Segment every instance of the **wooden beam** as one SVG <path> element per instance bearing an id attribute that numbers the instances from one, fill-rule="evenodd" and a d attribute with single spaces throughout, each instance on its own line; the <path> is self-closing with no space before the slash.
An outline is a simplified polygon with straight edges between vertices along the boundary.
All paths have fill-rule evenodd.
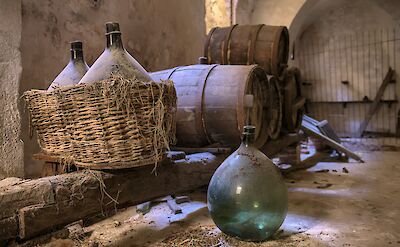
<path id="1" fill-rule="evenodd" d="M 8 239 L 15 238 L 16 235 L 17 237 L 18 229 L 18 221 L 15 215 L 14 217 L 10 217 L 3 219 L 0 220 L 0 246 L 2 246 L 1 243 L 2 240 L 6 240 Z"/>
<path id="2" fill-rule="evenodd" d="M 173 147 L 172 150 L 181 151 L 186 153 L 189 154 L 203 152 L 208 152 L 214 154 L 228 154 L 232 153 L 232 149 L 228 147 L 206 147 L 198 148 L 180 147 Z"/>
<path id="3" fill-rule="evenodd" d="M 323 135 L 324 135 L 337 142 L 337 143 L 341 143 L 341 141 L 333 129 L 329 124 L 327 120 L 319 121 L 310 117 L 306 115 L 304 115 L 302 124 L 304 125 L 304 124 L 310 127 L 312 127 L 313 131 L 318 132 Z"/>
<path id="4" fill-rule="evenodd" d="M 48 204 L 54 202 L 54 197 L 52 187 L 50 181 L 47 179 L 25 180 L 20 179 L 16 178 L 8 178 L 0 181 L 0 220 L 6 218 L 14 216 L 20 208 L 30 205 L 44 203 Z"/>
<path id="5" fill-rule="evenodd" d="M 277 139 L 275 140 L 268 140 L 266 144 L 262 147 L 260 149 L 264 154 L 271 158 L 275 155 L 277 154 L 285 148 L 286 148 L 291 145 L 299 142 L 305 139 L 306 137 L 303 132 L 299 132 L 301 133 L 291 134 L 287 134 L 283 135 Z"/>
<path id="6" fill-rule="evenodd" d="M 229 154 L 214 155 L 210 153 L 191 154 L 186 156 L 181 152 L 170 152 L 168 159 L 156 169 L 156 173 L 153 172 L 153 166 L 148 166 L 129 169 L 102 171 L 86 170 L 34 180 L 17 181 L 28 185 L 26 197 L 40 195 L 42 200 L 29 200 L 25 203 L 8 204 L 13 209 L 6 215 L 13 214 L 19 222 L 18 231 L 11 234 L 17 234 L 22 240 L 29 239 L 55 229 L 59 229 L 70 223 L 102 212 L 106 213 L 111 209 L 138 204 L 161 197 L 194 189 L 208 184 L 215 170 Z M 277 153 L 282 149 L 305 138 L 304 133 L 284 135 L 278 140 L 268 142 L 263 148 L 264 153 L 271 156 Z M 47 156 L 43 154 L 39 154 L 34 157 L 47 161 L 57 162 L 57 158 Z"/>
<path id="7" fill-rule="evenodd" d="M 294 171 L 307 169 L 312 167 L 316 165 L 321 162 L 336 162 L 340 161 L 338 157 L 333 157 L 329 156 L 332 155 L 329 153 L 317 152 L 313 155 L 308 157 L 304 160 L 294 164 L 289 168 L 283 169 L 281 169 L 281 172 L 285 173 L 289 173 Z"/>
<path id="8" fill-rule="evenodd" d="M 376 95 L 363 122 L 361 123 L 359 128 L 356 134 L 357 137 L 362 137 L 363 134 L 367 127 L 369 123 L 369 122 L 373 116 L 378 110 L 380 105 L 380 101 L 383 96 L 385 90 L 387 86 L 392 80 L 394 74 L 394 70 L 390 67 L 389 67 L 388 71 L 381 85 L 380 86 Z"/>
<path id="9" fill-rule="evenodd" d="M 301 129 L 306 134 L 315 138 L 317 138 L 327 145 L 340 152 L 344 153 L 349 157 L 354 159 L 360 162 L 365 162 L 359 156 L 345 147 L 339 143 L 338 143 L 322 134 L 318 131 L 313 130 L 311 126 L 309 126 L 303 122 Z"/>
<path id="10" fill-rule="evenodd" d="M 208 184 L 215 170 L 228 155 L 222 155 L 216 156 L 208 153 L 188 155 L 185 159 L 172 161 L 161 165 L 153 172 L 154 166 L 148 166 L 130 169 L 105 172 L 87 170 L 46 178 L 51 182 L 55 196 L 55 203 L 31 205 L 19 210 L 19 237 L 23 239 L 30 238 L 94 214 L 105 212 L 113 208 L 137 204 L 161 197 L 197 188 Z"/>

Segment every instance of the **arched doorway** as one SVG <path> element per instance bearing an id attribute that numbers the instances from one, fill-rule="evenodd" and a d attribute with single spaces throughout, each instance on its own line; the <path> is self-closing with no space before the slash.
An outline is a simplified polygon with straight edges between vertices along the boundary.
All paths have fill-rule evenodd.
<path id="1" fill-rule="evenodd" d="M 294 19 L 290 27 L 291 36 L 296 48 L 295 64 L 301 69 L 303 76 L 303 88 L 309 101 L 308 108 L 309 114 L 319 119 L 327 119 L 339 133 L 343 137 L 357 137 L 360 126 L 367 116 L 372 103 L 389 68 L 399 70 L 400 48 L 400 30 L 393 14 L 389 13 L 373 0 L 367 2 L 362 0 L 348 1 L 307 1 Z M 398 88 L 395 83 L 390 83 L 385 90 L 382 98 L 383 102 L 370 121 L 366 130 L 370 135 L 375 136 L 395 137 L 397 133 L 397 114 L 399 110 L 397 99 Z"/>
<path id="2" fill-rule="evenodd" d="M 354 137 L 361 123 L 365 118 L 373 100 L 390 66 L 400 72 L 400 2 L 395 0 L 356 0 L 352 1 L 340 0 L 333 1 L 329 0 L 254 0 L 250 1 L 238 0 L 235 7 L 234 19 L 236 23 L 251 24 L 263 23 L 269 25 L 287 25 L 289 29 L 292 52 L 294 47 L 294 57 L 290 64 L 297 66 L 301 69 L 303 76 L 304 91 L 309 100 L 309 114 L 320 119 L 327 119 L 339 133 L 343 137 Z M 372 135 L 397 137 L 398 132 L 398 113 L 400 109 L 397 102 L 397 96 L 399 89 L 396 83 L 389 83 L 382 98 L 383 102 L 366 129 Z"/>

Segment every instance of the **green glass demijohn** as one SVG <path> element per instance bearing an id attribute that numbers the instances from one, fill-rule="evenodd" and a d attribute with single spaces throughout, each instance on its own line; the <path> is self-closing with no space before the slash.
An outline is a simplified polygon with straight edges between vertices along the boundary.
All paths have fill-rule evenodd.
<path id="1" fill-rule="evenodd" d="M 286 217 L 287 209 L 287 189 L 279 171 L 270 159 L 255 147 L 253 145 L 255 130 L 255 126 L 245 126 L 241 144 L 239 148 L 224 161 L 215 172 L 209 184 L 207 197 L 209 210 L 212 218 L 219 229 L 226 234 L 250 241 L 262 241 L 267 239 L 273 235 L 281 225 Z"/>

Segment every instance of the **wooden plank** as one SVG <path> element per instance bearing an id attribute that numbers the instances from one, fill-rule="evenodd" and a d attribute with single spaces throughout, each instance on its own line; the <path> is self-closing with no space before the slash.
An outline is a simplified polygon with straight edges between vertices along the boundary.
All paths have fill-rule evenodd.
<path id="1" fill-rule="evenodd" d="M 272 157 L 277 154 L 285 148 L 291 145 L 299 142 L 305 139 L 306 137 L 303 132 L 299 132 L 301 133 L 291 134 L 287 134 L 280 137 L 276 140 L 270 140 L 262 147 L 260 149 L 264 154 L 271 158 Z"/>
<path id="2" fill-rule="evenodd" d="M 171 210 L 174 214 L 178 214 L 182 213 L 182 209 L 178 206 L 174 199 L 170 196 L 168 196 L 166 201 L 167 203 L 167 204 Z"/>
<path id="3" fill-rule="evenodd" d="M 67 228 L 62 228 L 62 229 L 45 234 L 22 242 L 20 240 L 19 242 L 10 244 L 9 247 L 31 247 L 46 246 L 63 247 L 67 247 L 74 246 L 76 245 L 71 245 L 69 241 L 66 245 L 57 245 L 55 246 L 49 243 L 57 239 L 65 239 L 70 238 L 71 234 L 70 230 Z"/>
<path id="4" fill-rule="evenodd" d="M 48 179 L 44 178 L 33 180 L 23 180 L 16 178 L 9 178 L 1 181 L 0 184 L 0 219 L 8 218 L 15 215 L 18 210 L 26 206 L 34 204 L 47 203 L 54 203 L 54 196 L 52 188 L 51 183 Z"/>
<path id="5" fill-rule="evenodd" d="M 171 151 L 167 152 L 167 159 L 174 160 L 184 159 L 186 157 L 186 153 L 181 151 Z"/>
<path id="6" fill-rule="evenodd" d="M 338 157 L 332 157 L 331 158 L 330 153 L 322 153 L 318 152 L 313 155 L 308 157 L 304 160 L 294 164 L 290 167 L 285 169 L 281 169 L 282 173 L 287 173 L 299 170 L 302 170 L 310 168 L 316 165 L 321 162 L 338 162 Z"/>
<path id="7" fill-rule="evenodd" d="M 185 159 L 173 161 L 167 164 L 160 165 L 155 173 L 153 172 L 154 166 L 146 166 L 138 168 L 106 172 L 98 171 L 83 171 L 49 177 L 55 194 L 56 202 L 51 204 L 43 204 L 25 207 L 19 211 L 19 235 L 21 239 L 29 238 L 100 212 L 106 212 L 107 210 L 128 205 L 134 205 L 165 196 L 197 188 L 208 184 L 214 171 L 226 157 L 227 155 L 216 156 L 209 153 L 188 155 Z"/>
<path id="8" fill-rule="evenodd" d="M 339 143 L 341 143 L 341 141 L 340 139 L 327 120 L 324 120 L 320 122 L 319 123 L 317 126 L 320 131 L 326 136 L 330 138 Z"/>
<path id="9" fill-rule="evenodd" d="M 323 135 L 324 135 L 337 142 L 337 143 L 341 143 L 340 139 L 334 131 L 330 125 L 327 120 L 319 121 L 310 117 L 306 115 L 303 116 L 303 121 L 307 122 L 310 125 L 308 126 L 313 126 L 313 130 L 318 132 Z"/>
<path id="10" fill-rule="evenodd" d="M 172 150 L 181 151 L 188 154 L 203 152 L 208 152 L 214 154 L 227 154 L 232 152 L 232 149 L 228 147 L 206 147 L 198 148 L 180 147 L 173 147 Z"/>
<path id="11" fill-rule="evenodd" d="M 315 125 L 318 125 L 319 124 L 319 120 L 318 122 L 317 120 L 306 115 L 303 115 L 303 121 L 306 121 Z"/>
<path id="12" fill-rule="evenodd" d="M 53 163 L 61 163 L 62 161 L 59 157 L 55 156 L 53 156 L 46 154 L 42 152 L 41 153 L 33 154 L 32 157 L 34 160 L 39 160 L 48 162 Z"/>
<path id="13" fill-rule="evenodd" d="M 57 163 L 55 164 L 62 162 L 59 157 L 46 154 L 47 153 L 39 152 L 41 153 L 33 154 L 33 159 L 38 160 L 40 160 L 51 163 Z M 180 159 L 184 158 L 186 154 L 182 151 L 167 151 L 167 159 L 174 160 Z"/>
<path id="14" fill-rule="evenodd" d="M 363 122 L 361 123 L 359 128 L 356 134 L 357 137 L 362 137 L 362 136 L 368 125 L 368 124 L 373 116 L 377 111 L 379 108 L 381 99 L 384 94 L 385 90 L 387 86 L 391 81 L 393 77 L 394 73 L 394 71 L 390 66 L 388 70 L 388 71 L 382 83 L 379 88 L 377 93 L 374 99 Z"/>
<path id="15" fill-rule="evenodd" d="M 305 132 L 304 133 L 308 135 L 319 139 L 324 143 L 340 152 L 344 153 L 349 157 L 354 159 L 360 162 L 365 162 L 358 155 L 353 152 L 349 150 L 339 143 L 338 143 L 326 136 L 318 132 L 320 131 L 315 131 L 311 125 L 306 122 L 303 122 L 301 129 Z"/>
<path id="16" fill-rule="evenodd" d="M 0 241 L 11 239 L 16 237 L 18 232 L 18 225 L 16 216 L 12 216 L 14 217 L 10 217 L 3 219 L 0 220 Z M 1 246 L 1 241 L 0 244 Z"/>
<path id="17" fill-rule="evenodd" d="M 187 196 L 178 196 L 174 198 L 176 203 L 179 204 L 187 202 L 190 202 L 190 198 Z"/>
<path id="18" fill-rule="evenodd" d="M 63 171 L 61 168 L 60 163 L 62 163 L 62 160 L 57 156 L 50 155 L 43 152 L 39 152 L 41 153 L 33 154 L 32 158 L 36 160 L 39 160 L 44 161 L 49 165 L 57 165 L 60 167 L 56 167 L 56 170 L 54 170 L 54 167 L 50 167 L 51 171 L 49 171 L 54 173 L 54 172 L 59 174 L 53 174 L 55 175 L 62 174 L 60 173 L 70 172 L 69 170 Z M 169 160 L 176 160 L 185 158 L 186 154 L 182 151 L 167 151 L 166 154 L 166 159 Z"/>

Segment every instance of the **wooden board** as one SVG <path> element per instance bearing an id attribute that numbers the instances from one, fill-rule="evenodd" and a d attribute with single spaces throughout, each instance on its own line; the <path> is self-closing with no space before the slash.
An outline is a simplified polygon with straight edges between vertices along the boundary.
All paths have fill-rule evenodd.
<path id="1" fill-rule="evenodd" d="M 207 147 L 197 148 L 179 147 L 174 147 L 171 149 L 184 152 L 188 154 L 196 153 L 201 152 L 208 152 L 214 154 L 228 154 L 232 153 L 232 149 L 228 147 Z"/>
<path id="2" fill-rule="evenodd" d="M 327 145 L 340 152 L 344 153 L 349 157 L 354 159 L 360 162 L 364 162 L 361 158 L 361 157 L 356 154 L 345 147 L 339 143 L 338 143 L 322 134 L 318 131 L 315 130 L 316 127 L 306 122 L 303 122 L 301 129 L 305 134 L 318 139 L 320 140 Z"/>
<path id="3" fill-rule="evenodd" d="M 12 216 L 14 217 L 10 217 L 3 219 L 0 220 L 0 241 L 3 240 L 7 240 L 8 239 L 13 238 L 17 235 L 18 231 L 18 222 L 16 216 Z M 1 242 L 0 242 L 0 246 L 1 246 Z"/>
<path id="4" fill-rule="evenodd" d="M 341 141 L 339 137 L 338 137 L 336 133 L 330 125 L 327 120 L 319 121 L 310 117 L 306 115 L 304 115 L 303 118 L 303 122 L 307 122 L 309 126 L 314 126 L 313 130 L 318 131 L 319 131 L 320 134 L 324 135 L 337 142 L 337 143 L 341 143 Z"/>
<path id="5" fill-rule="evenodd" d="M 377 111 L 378 110 L 380 105 L 380 101 L 382 98 L 385 90 L 387 86 L 391 81 L 393 77 L 394 73 L 394 71 L 390 66 L 389 69 L 381 85 L 380 86 L 378 91 L 375 97 L 363 122 L 361 123 L 357 133 L 357 137 L 362 137 L 363 134 L 367 127 L 369 122 L 373 116 Z"/>
<path id="6" fill-rule="evenodd" d="M 36 204 L 44 203 L 48 204 L 54 202 L 54 197 L 51 184 L 48 179 L 23 180 L 16 178 L 8 178 L 0 181 L 0 219 L 8 218 L 14 216 L 17 211 L 21 208 L 29 205 Z"/>
<path id="7" fill-rule="evenodd" d="M 157 168 L 156 173 L 152 172 L 154 167 L 150 166 L 131 169 L 106 172 L 96 171 L 88 171 L 76 172 L 47 178 L 53 186 L 56 202 L 49 204 L 40 204 L 28 206 L 19 210 L 19 238 L 24 239 L 41 234 L 94 214 L 129 205 L 134 205 L 164 196 L 197 188 L 208 184 L 214 171 L 226 157 L 226 155 L 215 156 L 209 153 L 187 155 L 186 158 L 161 165 Z"/>
<path id="8" fill-rule="evenodd" d="M 299 133 L 291 134 L 286 134 L 280 137 L 276 140 L 270 140 L 261 148 L 260 149 L 264 154 L 271 158 L 275 155 L 277 154 L 287 147 L 294 144 L 299 142 L 305 139 L 306 137 L 303 132 L 300 131 Z"/>

